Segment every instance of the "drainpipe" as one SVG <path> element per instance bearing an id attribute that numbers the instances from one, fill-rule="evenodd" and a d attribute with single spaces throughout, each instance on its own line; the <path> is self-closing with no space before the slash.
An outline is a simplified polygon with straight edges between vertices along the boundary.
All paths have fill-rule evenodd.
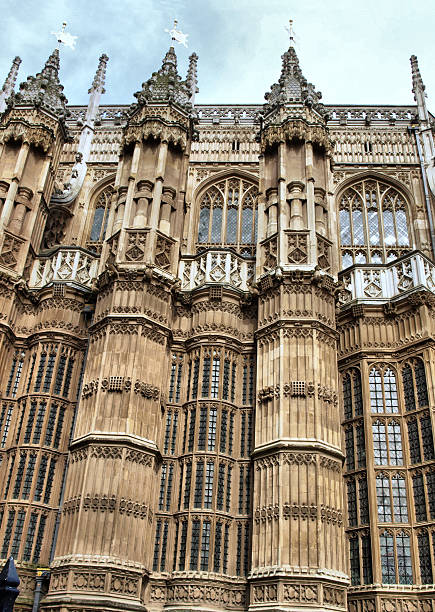
<path id="1" fill-rule="evenodd" d="M 423 158 L 419 136 L 418 127 L 411 127 L 408 129 L 414 133 L 420 165 L 422 175 L 423 179 L 423 187 L 426 205 L 426 209 L 428 218 L 431 242 L 432 252 L 432 259 L 435 259 L 435 238 L 434 223 L 432 213 L 430 197 L 429 192 L 425 167 Z"/>

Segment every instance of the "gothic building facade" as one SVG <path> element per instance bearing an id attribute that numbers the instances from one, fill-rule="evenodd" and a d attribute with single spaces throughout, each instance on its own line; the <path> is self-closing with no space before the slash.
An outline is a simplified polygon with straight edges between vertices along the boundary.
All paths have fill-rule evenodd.
<path id="1" fill-rule="evenodd" d="M 87 107 L 68 106 L 59 79 L 59 50 L 55 50 L 39 73 L 14 89 L 20 59 L 16 58 L 0 95 L 0 557 L 15 557 L 22 586 L 16 609 L 55 612 L 196 610 L 265 611 L 435 612 L 435 457 L 434 453 L 435 285 L 433 212 L 435 188 L 433 127 L 416 58 L 411 57 L 414 106 L 323 105 L 313 85 L 305 80 L 291 39 L 278 82 L 272 86 L 264 105 L 195 105 L 197 56 L 192 54 L 186 80 L 179 77 L 174 47 L 128 106 L 101 106 L 107 57 L 100 58 Z"/>

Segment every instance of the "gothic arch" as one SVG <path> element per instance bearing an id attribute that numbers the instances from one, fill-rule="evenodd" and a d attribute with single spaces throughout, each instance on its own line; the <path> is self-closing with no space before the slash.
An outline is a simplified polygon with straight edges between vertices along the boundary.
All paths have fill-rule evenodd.
<path id="1" fill-rule="evenodd" d="M 102 243 L 106 236 L 106 231 L 111 202 L 110 197 L 113 192 L 115 175 L 112 175 L 99 181 L 93 188 L 90 194 L 89 201 L 88 217 L 85 230 L 86 242 L 86 246 L 92 250 L 99 252 Z M 102 214 L 96 212 L 102 210 Z"/>
<path id="2" fill-rule="evenodd" d="M 360 263 L 382 264 L 394 260 L 415 248 L 412 208 L 413 199 L 410 193 L 402 184 L 379 173 L 364 172 L 350 178 L 341 185 L 336 198 L 339 226 L 339 238 L 343 268 Z"/>
<path id="3" fill-rule="evenodd" d="M 195 191 L 194 198 L 195 238 L 196 248 L 200 250 L 216 245 L 230 247 L 236 250 L 241 254 L 247 256 L 254 256 L 257 231 L 257 224 L 258 210 L 257 206 L 258 194 L 258 179 L 250 173 L 233 168 L 215 174 L 201 183 Z"/>

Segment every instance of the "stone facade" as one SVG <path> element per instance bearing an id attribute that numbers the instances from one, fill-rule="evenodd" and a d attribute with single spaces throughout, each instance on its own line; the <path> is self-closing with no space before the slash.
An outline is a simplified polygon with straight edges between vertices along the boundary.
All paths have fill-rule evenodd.
<path id="1" fill-rule="evenodd" d="M 1 557 L 15 556 L 22 583 L 17 610 L 31 610 L 35 596 L 45 612 L 200 610 L 349 610 L 353 612 L 434 612 L 435 538 L 434 372 L 435 286 L 433 211 L 435 189 L 433 127 L 416 58 L 411 58 L 415 107 L 323 106 L 319 92 L 304 77 L 291 39 L 279 81 L 271 87 L 264 105 L 227 106 L 195 105 L 197 56 L 192 54 L 186 80 L 180 79 L 173 47 L 130 106 L 101 106 L 107 55 L 100 58 L 87 107 L 68 106 L 58 78 L 59 52 L 53 52 L 41 72 L 13 91 L 20 60 L 16 57 L 0 96 L 0 391 Z"/>

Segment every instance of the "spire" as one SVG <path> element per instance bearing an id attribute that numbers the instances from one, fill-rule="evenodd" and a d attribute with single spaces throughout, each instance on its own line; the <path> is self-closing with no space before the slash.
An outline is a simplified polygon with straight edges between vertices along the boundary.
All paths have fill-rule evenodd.
<path id="1" fill-rule="evenodd" d="M 59 50 L 55 49 L 49 57 L 40 73 L 35 76 L 29 76 L 26 81 L 20 84 L 20 91 L 14 97 L 14 105 L 26 105 L 30 104 L 44 109 L 55 115 L 60 119 L 64 118 L 67 113 L 66 105 L 68 101 L 63 93 L 63 87 L 60 83 L 58 75 L 60 65 L 59 54 Z"/>
<path id="2" fill-rule="evenodd" d="M 429 121 L 429 117 L 426 105 L 425 97 L 426 99 L 425 87 L 420 72 L 418 64 L 418 60 L 416 56 L 412 55 L 410 59 L 411 64 L 412 78 L 412 91 L 414 95 L 414 99 L 417 103 L 419 120 L 422 121 Z"/>
<path id="3" fill-rule="evenodd" d="M 303 104 L 308 107 L 316 109 L 320 114 L 324 114 L 323 105 L 319 103 L 322 96 L 321 92 L 316 92 L 313 84 L 308 82 L 303 75 L 299 64 L 299 60 L 296 53 L 293 26 L 292 20 L 290 19 L 288 31 L 290 39 L 289 49 L 282 56 L 282 66 L 281 75 L 279 81 L 272 86 L 270 92 L 265 94 L 266 103 L 265 108 L 266 114 L 280 106 L 290 104 Z"/>
<path id="4" fill-rule="evenodd" d="M 91 87 L 88 91 L 89 95 L 97 91 L 102 94 L 106 92 L 104 88 L 106 71 L 107 63 L 109 59 L 106 54 L 102 54 L 99 59 L 98 67 L 93 81 Z"/>
<path id="5" fill-rule="evenodd" d="M 197 58 L 196 53 L 192 56 L 186 81 L 182 81 L 177 70 L 177 57 L 173 46 L 171 46 L 165 56 L 163 60 L 161 69 L 153 74 L 149 80 L 142 84 L 142 90 L 133 94 L 137 99 L 138 106 L 142 106 L 156 102 L 174 102 L 183 107 L 190 109 L 192 105 L 192 93 L 196 76 L 196 64 Z"/>
<path id="6" fill-rule="evenodd" d="M 189 89 L 191 93 L 190 102 L 194 105 L 195 94 L 199 92 L 197 85 L 197 65 L 198 57 L 196 53 L 193 53 L 189 58 L 189 66 L 186 79 L 186 84 Z"/>
<path id="7" fill-rule="evenodd" d="M 9 97 L 13 92 L 15 85 L 18 73 L 19 67 L 21 63 L 21 59 L 17 56 L 13 60 L 11 68 L 0 92 L 0 112 L 4 112 L 6 108 L 6 102 Z"/>

